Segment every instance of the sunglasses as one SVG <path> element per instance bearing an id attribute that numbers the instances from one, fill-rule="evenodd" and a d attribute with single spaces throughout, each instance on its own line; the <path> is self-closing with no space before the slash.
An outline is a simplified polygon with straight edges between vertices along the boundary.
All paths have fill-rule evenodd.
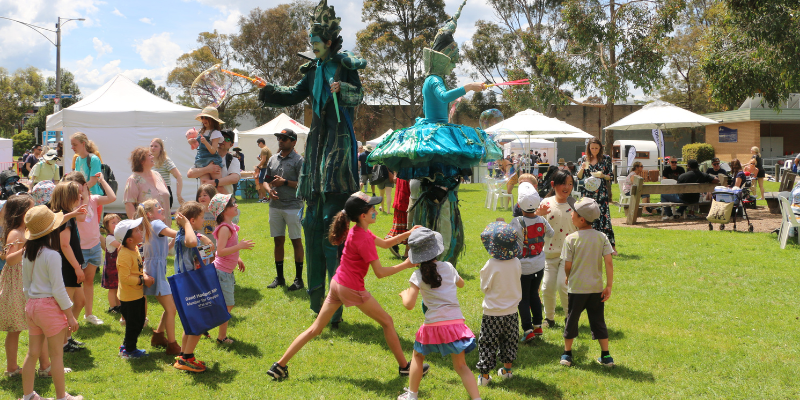
<path id="1" fill-rule="evenodd" d="M 718 166 L 721 164 L 719 163 L 712 163 L 713 166 Z"/>
<path id="2" fill-rule="evenodd" d="M 293 140 L 289 137 L 285 136 L 282 136 L 277 139 L 282 142 L 285 141 L 289 141 Z"/>
<path id="3" fill-rule="evenodd" d="M 677 164 L 677 161 L 671 161 L 670 164 Z"/>
<path id="4" fill-rule="evenodd" d="M 226 137 L 225 139 L 224 137 L 224 141 L 227 142 L 233 142 L 233 140 L 229 138 Z"/>

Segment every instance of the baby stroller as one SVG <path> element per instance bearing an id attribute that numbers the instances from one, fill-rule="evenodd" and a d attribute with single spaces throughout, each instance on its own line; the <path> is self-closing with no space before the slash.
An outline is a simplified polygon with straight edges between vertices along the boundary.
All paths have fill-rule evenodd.
<path id="1" fill-rule="evenodd" d="M 712 194 L 713 201 L 710 213 L 707 218 L 709 222 L 709 230 L 713 230 L 713 223 L 720 223 L 719 229 L 724 231 L 726 223 L 733 222 L 733 230 L 736 231 L 736 223 L 737 217 L 744 217 L 748 224 L 748 232 L 753 232 L 754 228 L 749 218 L 745 204 L 745 199 L 748 199 L 750 195 L 748 187 L 746 183 L 742 189 L 736 187 L 728 188 L 724 186 L 717 186 Z M 726 203 L 722 206 L 718 203 Z"/>

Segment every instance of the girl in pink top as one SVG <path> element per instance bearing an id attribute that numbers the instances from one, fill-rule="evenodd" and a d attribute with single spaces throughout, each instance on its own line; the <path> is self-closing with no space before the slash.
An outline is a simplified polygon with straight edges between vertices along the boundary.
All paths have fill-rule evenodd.
<path id="1" fill-rule="evenodd" d="M 383 278 L 417 266 L 408 260 L 392 267 L 382 267 L 376 251 L 376 246 L 387 249 L 406 240 L 410 233 L 421 226 L 416 226 L 407 232 L 386 240 L 377 237 L 369 231 L 368 226 L 376 222 L 377 213 L 374 206 L 381 203 L 381 197 L 371 197 L 360 191 L 353 194 L 346 202 L 344 210 L 338 213 L 331 224 L 329 238 L 332 245 L 340 245 L 344 240 L 344 249 L 338 269 L 331 281 L 328 295 L 314 323 L 294 340 L 284 355 L 266 372 L 276 380 L 288 378 L 288 363 L 294 355 L 302 349 L 306 343 L 321 333 L 336 311 L 343 305 L 348 307 L 355 306 L 382 326 L 386 342 L 398 362 L 400 376 L 408 376 L 410 365 L 403 352 L 391 317 L 364 287 L 364 279 L 370 266 L 377 278 Z M 353 228 L 349 229 L 350 221 L 357 223 Z M 427 372 L 427 363 L 422 371 Z"/>
<path id="2" fill-rule="evenodd" d="M 249 240 L 239 241 L 238 236 L 239 226 L 232 223 L 232 219 L 238 215 L 238 206 L 231 194 L 216 194 L 211 200 L 208 207 L 209 211 L 215 216 L 217 225 L 213 233 L 214 238 L 216 239 L 217 247 L 214 263 L 228 311 L 229 313 L 235 305 L 234 296 L 235 279 L 233 273 L 238 264 L 239 272 L 245 272 L 245 266 L 239 255 L 239 251 L 252 249 L 254 243 Z M 233 340 L 227 337 L 228 321 L 219 326 L 217 343 L 227 345 L 234 344 Z"/>
<path id="3" fill-rule="evenodd" d="M 102 212 L 103 206 L 112 203 L 116 200 L 116 195 L 104 179 L 102 173 L 97 173 L 94 177 L 99 185 L 105 192 L 104 196 L 90 194 L 90 188 L 82 172 L 74 171 L 64 176 L 64 181 L 73 181 L 81 185 L 81 204 L 88 206 L 85 220 L 78 219 L 77 225 L 84 262 L 81 266 L 85 276 L 84 284 L 82 288 L 85 300 L 85 310 L 84 321 L 94 325 L 100 325 L 104 323 L 93 314 L 94 277 L 99 266 L 103 264 L 103 255 L 101 242 L 100 225 L 102 221 Z M 79 308 L 76 314 L 80 312 Z"/>

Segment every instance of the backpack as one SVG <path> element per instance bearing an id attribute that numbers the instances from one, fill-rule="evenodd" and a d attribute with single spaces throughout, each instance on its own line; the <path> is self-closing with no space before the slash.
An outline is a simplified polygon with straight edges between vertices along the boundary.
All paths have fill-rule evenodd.
<path id="1" fill-rule="evenodd" d="M 375 184 L 380 184 L 386 181 L 389 177 L 389 171 L 387 167 L 383 165 L 375 165 L 372 170 L 371 176 L 369 180 L 370 180 L 370 184 L 377 185 Z"/>
<path id="2" fill-rule="evenodd" d="M 9 197 L 19 193 L 28 193 L 28 188 L 20 182 L 18 174 L 12 170 L 5 170 L 0 173 L 0 200 L 7 200 Z"/>
<path id="3" fill-rule="evenodd" d="M 544 244 L 545 234 L 545 227 L 543 223 L 536 223 L 530 226 L 527 226 L 523 216 L 517 217 L 518 222 L 522 228 L 523 234 L 523 245 L 521 249 L 521 253 L 517 258 L 531 258 L 537 256 L 542 253 Z"/>
<path id="4" fill-rule="evenodd" d="M 114 174 L 110 167 L 107 164 L 101 163 L 101 172 L 105 181 L 107 182 L 112 190 L 116 195 L 118 188 L 118 183 L 115 178 Z M 91 155 L 89 155 L 87 159 L 87 169 L 91 171 Z M 105 190 L 103 190 L 103 194 L 106 195 Z M 90 178 L 92 177 L 87 177 L 87 182 Z"/>

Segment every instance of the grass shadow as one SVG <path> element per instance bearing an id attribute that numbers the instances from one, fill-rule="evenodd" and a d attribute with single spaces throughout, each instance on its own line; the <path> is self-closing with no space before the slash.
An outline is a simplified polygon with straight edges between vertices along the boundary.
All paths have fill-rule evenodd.
<path id="1" fill-rule="evenodd" d="M 260 358 L 264 355 L 256 344 L 247 343 L 236 339 L 231 337 L 231 339 L 235 340 L 234 344 L 228 346 L 218 345 L 217 344 L 217 348 L 223 351 L 232 352 L 240 356 L 245 356 L 256 357 Z M 216 342 L 216 339 L 213 340 Z"/>
<path id="2" fill-rule="evenodd" d="M 148 373 L 159 369 L 159 362 L 161 357 L 158 356 L 159 352 L 154 354 L 148 351 L 148 356 L 136 359 L 122 360 L 122 362 L 126 362 L 130 364 L 130 369 L 135 373 Z"/>
<path id="3" fill-rule="evenodd" d="M 232 383 L 233 381 L 238 374 L 238 370 L 231 369 L 224 371 L 220 371 L 219 363 L 215 362 L 211 365 L 207 365 L 206 371 L 202 373 L 195 373 L 187 372 L 194 380 L 196 384 L 202 385 L 210 389 L 217 390 L 219 389 L 220 384 Z"/>
<path id="4" fill-rule="evenodd" d="M 459 271 L 459 275 L 463 280 L 467 281 L 471 281 L 477 278 L 476 277 L 474 274 L 466 273 L 468 272 Z"/>
<path id="5" fill-rule="evenodd" d="M 366 344 L 379 344 L 388 351 L 390 351 L 384 337 L 383 330 L 376 321 L 374 325 L 362 323 L 350 323 L 345 319 L 340 325 L 338 330 L 329 329 L 325 329 L 319 338 L 328 340 L 330 335 L 335 335 L 341 337 L 345 336 L 350 340 L 354 342 L 358 342 Z M 398 335 L 401 343 L 401 348 L 405 351 L 410 353 L 413 348 L 413 341 Z"/>
<path id="6" fill-rule="evenodd" d="M 255 306 L 263 297 L 262 293 L 257 289 L 251 287 L 236 285 L 235 292 L 236 307 L 249 308 Z"/>
<path id="7" fill-rule="evenodd" d="M 85 349 L 77 352 L 63 354 L 64 366 L 70 368 L 75 371 L 87 371 L 95 367 L 95 358 L 89 349 Z M 118 347 L 106 350 L 114 353 L 118 352 Z M 105 349 L 101 349 L 101 351 L 106 351 Z"/>
<path id="8" fill-rule="evenodd" d="M 614 257 L 616 259 L 622 261 L 622 260 L 626 261 L 635 260 L 640 260 L 641 258 L 640 256 L 636 254 L 618 253 L 618 255 Z"/>
<path id="9" fill-rule="evenodd" d="M 588 325 L 579 325 L 579 336 L 575 340 L 581 340 L 592 341 L 591 330 Z M 614 341 L 618 340 L 622 340 L 625 336 L 624 332 L 617 330 L 609 329 L 607 328 L 609 340 Z"/>
<path id="10" fill-rule="evenodd" d="M 84 340 L 97 338 L 111 332 L 111 324 L 95 325 L 88 325 L 82 326 L 74 335 L 77 339 L 82 341 Z"/>
<path id="11" fill-rule="evenodd" d="M 283 291 L 286 295 L 294 300 L 304 300 L 308 301 L 309 297 L 307 291 L 306 293 L 306 288 L 300 290 L 290 291 L 285 287 L 283 287 Z"/>
<path id="12" fill-rule="evenodd" d="M 538 380 L 523 376 L 515 375 L 514 378 L 507 381 L 502 382 L 502 388 L 519 393 L 526 396 L 547 399 L 562 399 L 563 397 L 562 391 L 558 389 L 556 385 L 548 384 Z"/>
<path id="13" fill-rule="evenodd" d="M 388 381 L 383 381 L 376 379 L 362 379 L 337 376 L 333 377 L 313 375 L 303 379 L 312 382 L 330 381 L 332 385 L 338 385 L 342 382 L 347 382 L 360 389 L 373 393 L 374 395 L 367 398 L 393 398 L 402 393 L 403 384 L 407 382 L 407 378 L 402 378 L 398 376 Z M 394 389 L 396 387 L 399 389 Z"/>

